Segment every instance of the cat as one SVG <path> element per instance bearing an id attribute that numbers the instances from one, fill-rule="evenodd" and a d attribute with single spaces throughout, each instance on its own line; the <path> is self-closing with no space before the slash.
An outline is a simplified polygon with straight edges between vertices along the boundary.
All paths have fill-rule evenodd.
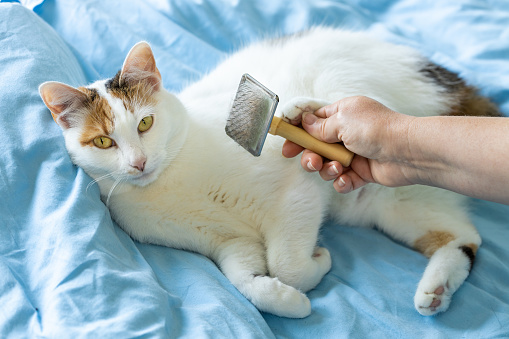
<path id="1" fill-rule="evenodd" d="M 149 43 L 140 42 L 131 49 L 118 73 L 111 79 L 98 81 L 88 86 L 76 88 L 57 82 L 45 82 L 40 87 L 40 95 L 63 132 L 66 146 L 73 162 L 85 170 L 99 186 L 102 198 L 110 210 L 112 217 L 134 240 L 197 252 L 211 258 L 236 288 L 260 310 L 284 317 L 301 318 L 311 314 L 311 304 L 305 293 L 316 286 L 332 266 L 328 249 L 316 246 L 320 227 L 327 214 L 342 224 L 377 228 L 431 258 L 414 296 L 414 306 L 421 315 L 433 315 L 448 308 L 453 294 L 468 276 L 481 240 L 467 213 L 466 198 L 456 193 L 425 186 L 390 188 L 372 184 L 344 196 L 335 192 L 331 184 L 303 170 L 297 158 L 287 159 L 281 155 L 283 138 L 268 135 L 261 157 L 253 157 L 227 136 L 224 130 L 228 114 L 242 74 L 248 73 L 279 95 L 282 104 L 277 114 L 289 120 L 296 119 L 306 110 L 313 110 L 342 98 L 353 96 L 368 96 L 399 112 L 414 115 L 499 115 L 496 107 L 453 73 L 429 61 L 413 49 L 376 40 L 363 33 L 320 27 L 298 35 L 257 42 L 234 53 L 207 75 L 177 94 L 166 92 Z"/>

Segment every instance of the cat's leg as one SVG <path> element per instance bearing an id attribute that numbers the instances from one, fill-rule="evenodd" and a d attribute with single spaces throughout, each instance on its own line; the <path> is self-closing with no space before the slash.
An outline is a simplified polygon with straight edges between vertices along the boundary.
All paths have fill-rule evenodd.
<path id="1" fill-rule="evenodd" d="M 295 125 L 299 125 L 301 121 L 302 114 L 307 113 L 305 112 L 312 113 L 323 106 L 327 106 L 330 102 L 319 99 L 307 97 L 295 97 L 290 100 L 283 105 L 280 111 L 281 116 L 287 121 Z"/>
<path id="2" fill-rule="evenodd" d="M 418 285 L 414 300 L 415 308 L 423 315 L 433 315 L 448 309 L 452 296 L 468 276 L 473 264 L 476 252 L 481 243 L 481 239 L 476 229 L 469 220 L 466 209 L 463 205 L 464 197 L 437 189 L 419 186 L 394 189 L 391 202 L 386 200 L 385 210 L 379 210 L 378 225 L 385 232 L 402 241 L 430 258 L 429 262 Z"/>
<path id="3" fill-rule="evenodd" d="M 302 293 L 293 287 L 287 285 L 282 282 L 276 277 L 267 276 L 267 272 L 265 256 L 265 247 L 262 242 L 255 238 L 251 237 L 239 237 L 227 241 L 217 249 L 214 259 L 225 275 L 239 291 L 261 311 L 268 312 L 282 317 L 297 318 L 302 318 L 308 316 L 311 312 L 311 305 L 309 299 Z"/>
<path id="4" fill-rule="evenodd" d="M 319 228 L 322 220 L 324 205 L 312 197 L 321 197 L 325 199 L 323 191 L 319 191 L 317 187 L 309 183 L 309 178 L 300 178 L 304 181 L 300 183 L 293 181 L 288 183 L 288 187 L 301 186 L 301 195 L 296 192 L 283 203 L 285 213 L 266 217 L 264 231 L 267 250 L 267 262 L 270 275 L 278 278 L 285 283 L 305 292 L 315 287 L 331 267 L 331 257 L 327 249 L 316 246 Z M 302 115 L 307 112 L 311 113 L 330 103 L 323 100 L 307 97 L 296 97 L 286 102 L 278 113 L 288 122 L 296 125 L 300 123 Z M 309 186 L 308 190 L 303 186 Z"/>
<path id="5" fill-rule="evenodd" d="M 331 257 L 329 251 L 325 248 L 316 246 L 316 234 L 307 234 L 307 239 L 295 239 L 295 233 L 303 231 L 300 225 L 293 224 L 288 227 L 288 232 L 284 231 L 277 234 L 269 234 L 268 237 L 272 237 L 267 241 L 267 259 L 270 275 L 277 278 L 286 284 L 294 287 L 303 292 L 306 292 L 316 287 L 323 277 L 331 268 Z M 308 232 L 302 232 L 302 236 Z"/>
<path id="6" fill-rule="evenodd" d="M 304 187 L 306 184 L 310 185 L 299 194 L 297 191 L 286 197 L 284 203 L 284 213 L 270 214 L 265 216 L 263 229 L 267 251 L 267 262 L 270 275 L 278 278 L 283 282 L 305 292 L 313 288 L 321 281 L 323 277 L 331 268 L 331 258 L 328 250 L 317 246 L 318 233 L 323 217 L 323 206 L 320 201 L 326 193 L 319 194 L 309 182 L 299 182 L 295 180 L 292 185 Z"/>
<path id="7" fill-rule="evenodd" d="M 438 249 L 431 255 L 430 260 L 417 289 L 414 299 L 414 304 L 417 311 L 423 315 L 432 315 L 447 310 L 451 301 L 452 296 L 458 289 L 468 276 L 472 267 L 475 258 L 475 254 L 480 243 L 474 240 L 478 244 L 461 239 L 457 239 Z M 429 237 L 435 237 L 430 231 Z"/>

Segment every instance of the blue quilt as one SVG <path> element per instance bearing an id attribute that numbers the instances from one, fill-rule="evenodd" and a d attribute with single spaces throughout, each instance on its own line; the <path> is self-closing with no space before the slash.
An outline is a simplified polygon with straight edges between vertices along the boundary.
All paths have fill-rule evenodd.
<path id="1" fill-rule="evenodd" d="M 333 267 L 316 289 L 309 292 L 313 313 L 305 319 L 287 319 L 259 312 L 235 289 L 210 260 L 198 254 L 134 242 L 112 221 L 107 209 L 100 200 L 97 186 L 86 189 L 91 180 L 82 170 L 73 166 L 66 152 L 61 131 L 38 96 L 38 84 L 52 80 L 78 85 L 115 75 L 131 46 L 142 39 L 151 42 L 166 89 L 177 91 L 208 72 L 229 53 L 251 41 L 304 30 L 314 25 L 325 25 L 365 31 L 381 39 L 415 47 L 438 64 L 456 72 L 496 102 L 505 114 L 509 116 L 509 2 L 505 0 L 379 0 L 306 1 L 302 0 L 147 0 L 143 1 L 63 0 L 27 1 L 0 4 L 0 337 L 97 338 L 155 337 L 160 338 L 494 338 L 509 337 L 509 207 L 479 200 L 471 200 L 471 215 L 484 241 L 471 274 L 457 293 L 448 311 L 435 317 L 422 317 L 413 308 L 413 295 L 427 261 L 423 256 L 373 230 L 345 227 L 328 221 L 323 227 L 321 243 L 332 252 Z"/>

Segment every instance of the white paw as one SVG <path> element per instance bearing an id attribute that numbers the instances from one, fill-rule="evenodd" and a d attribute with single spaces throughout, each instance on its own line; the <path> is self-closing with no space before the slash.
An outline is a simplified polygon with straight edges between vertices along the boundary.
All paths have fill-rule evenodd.
<path id="1" fill-rule="evenodd" d="M 310 301 L 306 295 L 289 286 L 288 291 L 281 296 L 281 302 L 278 316 L 293 318 L 302 318 L 306 317 L 311 314 L 311 305 Z"/>
<path id="2" fill-rule="evenodd" d="M 296 289 L 283 283 L 277 278 L 273 278 L 265 276 L 255 277 L 256 293 L 251 300 L 256 307 L 262 311 L 268 312 L 282 317 L 295 318 L 303 318 L 307 316 L 311 313 L 311 304 L 307 296 Z"/>
<path id="3" fill-rule="evenodd" d="M 331 256 L 329 251 L 325 248 L 321 247 L 317 247 L 314 252 L 313 256 L 312 257 L 315 262 L 317 262 L 319 267 L 320 267 L 319 274 L 323 277 L 326 273 L 330 271 L 331 267 Z"/>
<path id="4" fill-rule="evenodd" d="M 290 275 L 285 275 L 281 280 L 303 292 L 306 292 L 316 287 L 323 278 L 326 273 L 330 271 L 331 267 L 331 257 L 329 251 L 325 248 L 317 247 L 314 252 L 310 260 L 300 262 L 299 267 L 299 271 Z"/>
<path id="5" fill-rule="evenodd" d="M 431 288 L 428 290 L 417 290 L 416 294 L 414 299 L 415 307 L 420 314 L 427 316 L 434 315 L 440 312 L 447 310 L 451 301 L 451 295 L 448 283 L 444 285 L 440 285 L 435 288 Z"/>
<path id="6" fill-rule="evenodd" d="M 450 304 L 452 296 L 468 276 L 470 267 L 470 259 L 457 247 L 451 243 L 451 246 L 448 245 L 437 250 L 431 257 L 427 267 L 419 284 L 414 299 L 414 304 L 416 309 L 420 314 L 428 316 L 433 315 L 447 310 Z"/>
<path id="7" fill-rule="evenodd" d="M 329 104 L 328 102 L 321 100 L 311 98 L 303 97 L 296 97 L 291 100 L 284 105 L 281 110 L 281 115 L 285 121 L 289 122 L 295 125 L 300 124 L 302 115 L 306 112 L 312 113 L 318 109 Z"/>

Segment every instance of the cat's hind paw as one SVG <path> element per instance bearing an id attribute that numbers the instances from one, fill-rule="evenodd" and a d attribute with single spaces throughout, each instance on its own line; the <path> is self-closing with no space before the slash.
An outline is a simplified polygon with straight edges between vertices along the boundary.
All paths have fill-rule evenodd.
<path id="1" fill-rule="evenodd" d="M 446 283 L 428 291 L 424 290 L 417 290 L 416 294 L 414 299 L 415 307 L 420 314 L 425 316 L 429 316 L 434 315 L 440 312 L 447 310 L 451 301 L 451 295 L 449 290 L 448 283 Z"/>
<path id="2" fill-rule="evenodd" d="M 439 249 L 433 254 L 420 282 L 419 283 L 414 299 L 415 308 L 420 314 L 428 316 L 448 310 L 453 295 L 468 276 L 471 265 L 471 260 L 453 241 L 446 246 Z"/>

